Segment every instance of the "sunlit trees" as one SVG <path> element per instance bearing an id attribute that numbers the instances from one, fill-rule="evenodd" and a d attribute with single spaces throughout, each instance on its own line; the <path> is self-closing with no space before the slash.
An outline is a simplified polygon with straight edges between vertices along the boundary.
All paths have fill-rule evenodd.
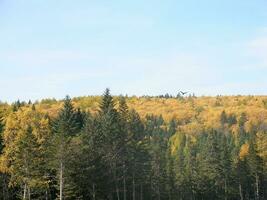
<path id="1" fill-rule="evenodd" d="M 53 135 L 51 139 L 50 151 L 50 155 L 52 156 L 51 160 L 51 164 L 57 173 L 59 186 L 59 199 L 61 200 L 66 197 L 64 197 L 64 192 L 65 186 L 69 184 L 65 182 L 68 169 L 69 165 L 68 160 L 70 152 L 69 146 L 73 137 L 80 131 L 82 124 L 80 120 L 80 113 L 75 111 L 69 96 L 67 96 L 64 101 L 64 104 L 57 117 L 53 122 Z M 77 118 L 77 114 L 79 114 L 78 116 Z"/>
<path id="2" fill-rule="evenodd" d="M 50 135 L 49 121 L 44 114 L 34 111 L 29 108 L 18 111 L 10 115 L 6 120 L 6 125 L 3 137 L 4 148 L 2 158 L 2 170 L 10 175 L 10 185 L 16 186 L 22 188 L 23 192 L 22 199 L 30 199 L 35 193 L 37 191 L 41 194 L 46 194 L 48 187 L 48 179 L 46 171 L 43 166 L 46 162 L 46 157 L 45 150 L 47 147 L 47 142 Z"/>
<path id="3" fill-rule="evenodd" d="M 0 199 L 78 199 L 101 200 L 137 200 L 156 199 L 164 200 L 193 199 L 222 200 L 240 199 L 245 200 L 250 199 L 261 200 L 266 198 L 267 176 L 267 136 L 266 132 L 267 122 L 266 118 L 267 114 L 266 107 L 263 103 L 264 97 L 245 97 L 241 96 L 231 97 L 185 97 L 178 99 L 169 95 L 153 97 L 113 97 L 107 88 L 102 97 L 79 97 L 72 100 L 67 96 L 63 101 L 51 100 L 44 100 L 40 102 L 28 103 L 17 101 L 12 106 L 0 104 L 0 110 L 2 114 L 0 118 L 0 134 L 2 138 L 0 149 L 0 182 L 1 186 Z"/>

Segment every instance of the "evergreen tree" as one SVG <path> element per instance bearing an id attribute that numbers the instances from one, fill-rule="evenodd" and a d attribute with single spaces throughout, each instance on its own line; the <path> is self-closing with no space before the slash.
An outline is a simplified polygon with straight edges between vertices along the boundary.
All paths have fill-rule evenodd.
<path id="1" fill-rule="evenodd" d="M 149 182 L 147 181 L 149 176 L 149 157 L 147 148 L 147 142 L 144 135 L 144 126 L 139 115 L 134 109 L 129 112 L 129 129 L 130 139 L 128 143 L 128 149 L 129 154 L 128 165 L 129 181 L 130 189 L 131 193 L 130 195 L 131 199 L 147 199 L 146 192 L 145 192 L 147 187 L 149 187 Z M 139 194 L 136 192 L 139 191 Z"/>
<path id="2" fill-rule="evenodd" d="M 230 187 L 231 189 L 231 183 L 233 176 L 232 161 L 232 157 L 231 153 L 232 149 L 231 145 L 232 143 L 229 143 L 229 137 L 231 142 L 231 135 L 229 136 L 224 135 L 226 134 L 220 133 L 221 134 L 219 144 L 220 151 L 219 170 L 219 179 L 221 179 L 221 182 L 219 182 L 219 186 L 221 197 L 226 200 L 231 198 L 231 192 Z"/>
<path id="3" fill-rule="evenodd" d="M 64 193 L 71 191 L 64 191 L 66 184 L 67 176 L 66 178 L 67 171 L 70 166 L 66 165 L 69 164 L 67 159 L 69 158 L 71 152 L 69 150 L 69 145 L 71 141 L 72 137 L 76 136 L 80 129 L 79 124 L 77 121 L 77 116 L 69 96 L 65 96 L 63 108 L 59 112 L 57 117 L 53 123 L 53 137 L 51 143 L 51 155 L 53 155 L 52 161 L 51 163 L 57 172 L 59 188 L 59 199 L 61 200 L 65 197 Z"/>
<path id="4" fill-rule="evenodd" d="M 168 133 L 168 137 L 170 137 L 176 133 L 177 127 L 177 123 L 175 119 L 171 119 L 170 123 L 169 121 Z"/>
<path id="5" fill-rule="evenodd" d="M 35 198 L 40 197 L 34 193 L 38 191 L 40 195 L 46 192 L 48 187 L 47 182 L 47 175 L 46 171 L 43 167 L 46 161 L 46 157 L 44 147 L 47 146 L 47 141 L 50 134 L 48 123 L 43 114 L 35 112 L 30 109 L 20 110 L 16 113 L 12 113 L 7 119 L 3 140 L 5 148 L 4 147 L 2 158 L 2 170 L 10 175 L 10 181 L 9 185 L 16 187 L 21 187 L 23 189 L 21 198 L 26 199 Z"/>
<path id="6" fill-rule="evenodd" d="M 199 167 L 198 175 L 200 179 L 200 185 L 201 185 L 200 189 L 202 198 L 209 199 L 217 199 L 218 197 L 218 193 L 220 169 L 220 152 L 218 140 L 218 133 L 214 130 L 212 130 L 207 134 L 205 142 L 201 144 L 201 149 L 199 153 L 199 158 L 198 169 Z"/>
<path id="7" fill-rule="evenodd" d="M 2 153 L 3 145 L 3 139 L 2 135 L 4 130 L 4 116 L 3 118 L 2 113 L 0 113 L 0 155 Z"/>
<path id="8" fill-rule="evenodd" d="M 111 190 L 109 196 L 110 200 L 113 196 L 119 199 L 121 197 L 119 181 L 121 178 L 121 174 L 122 166 L 120 158 L 122 152 L 124 148 L 123 143 L 122 136 L 122 132 L 120 124 L 120 119 L 119 114 L 115 108 L 115 104 L 111 95 L 110 94 L 109 89 L 106 89 L 101 102 L 100 107 L 99 114 L 98 112 L 100 127 L 100 133 L 103 138 L 102 143 L 102 149 L 105 162 L 108 167 L 109 165 L 109 171 L 111 179 L 110 185 Z"/>
<path id="9" fill-rule="evenodd" d="M 128 175 L 127 177 L 128 172 L 127 165 L 129 162 L 129 141 L 133 138 L 130 138 L 129 131 L 129 113 L 128 106 L 127 106 L 125 98 L 121 96 L 119 100 L 119 105 L 118 109 L 120 125 L 121 134 L 120 137 L 122 150 L 121 150 L 120 154 L 122 165 L 122 169 L 123 189 L 123 199 L 126 200 L 127 198 L 127 183 Z"/>
<path id="10" fill-rule="evenodd" d="M 254 189 L 254 195 L 255 200 L 259 200 L 261 195 L 261 182 L 263 175 L 263 162 L 258 153 L 256 148 L 255 137 L 252 137 L 249 142 L 249 149 L 247 159 L 251 177 L 253 177 L 254 180 L 252 185 Z"/>
<path id="11" fill-rule="evenodd" d="M 159 117 L 151 115 L 146 117 L 147 119 L 146 124 L 145 122 L 146 128 L 146 133 L 149 137 L 149 146 L 150 162 L 151 168 L 150 172 L 151 198 L 158 199 L 164 198 L 164 194 L 165 196 L 167 194 L 166 189 L 166 153 L 167 149 L 168 139 L 167 129 L 163 129 L 164 121 L 161 115 Z"/>

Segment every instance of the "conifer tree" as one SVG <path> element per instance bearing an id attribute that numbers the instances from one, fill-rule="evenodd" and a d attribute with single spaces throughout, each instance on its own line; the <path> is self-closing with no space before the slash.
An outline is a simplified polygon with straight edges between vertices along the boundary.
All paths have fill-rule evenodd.
<path id="1" fill-rule="evenodd" d="M 129 113 L 129 131 L 130 139 L 128 143 L 128 154 L 129 158 L 128 159 L 128 165 L 129 165 L 128 169 L 130 176 L 130 181 L 129 185 L 131 186 L 130 188 L 132 199 L 143 199 L 145 198 L 145 194 L 144 189 L 148 183 L 147 184 L 147 180 L 149 176 L 149 160 L 148 153 L 146 147 L 147 143 L 144 137 L 144 126 L 139 115 L 135 110 L 131 110 Z M 138 191 L 138 189 L 140 191 L 138 196 L 137 192 Z M 137 188 L 139 184 L 140 188 Z"/>
<path id="2" fill-rule="evenodd" d="M 115 108 L 115 104 L 108 88 L 105 90 L 100 106 L 99 114 L 100 129 L 100 133 L 103 138 L 102 143 L 102 149 L 106 165 L 108 165 L 110 169 L 109 173 L 110 173 L 111 180 L 110 185 L 111 183 L 111 188 L 115 189 L 109 193 L 109 198 L 111 198 L 114 196 L 114 190 L 115 192 L 115 197 L 119 200 L 121 196 L 120 190 L 119 179 L 121 179 L 119 172 L 121 172 L 122 166 L 120 160 L 120 156 L 123 149 L 121 137 L 122 135 L 120 124 L 119 114 Z"/>
<path id="3" fill-rule="evenodd" d="M 2 113 L 0 113 L 0 155 L 2 153 L 3 145 L 3 140 L 1 139 L 3 139 L 2 135 L 4 128 L 4 119 L 2 115 Z"/>
<path id="4" fill-rule="evenodd" d="M 215 130 L 211 130 L 206 137 L 206 141 L 202 144 L 202 148 L 204 148 L 200 151 L 199 164 L 199 175 L 202 181 L 201 182 L 202 188 L 200 188 L 202 192 L 203 198 L 214 198 L 214 199 L 218 198 L 218 194 L 217 194 L 219 182 L 220 160 L 220 151 L 218 141 L 218 134 Z"/>
<path id="5" fill-rule="evenodd" d="M 232 163 L 231 148 L 227 137 L 225 134 L 221 133 L 223 135 L 219 138 L 221 138 L 219 142 L 220 142 L 219 150 L 220 150 L 219 170 L 219 177 L 222 181 L 220 184 L 221 193 L 225 193 L 221 196 L 223 196 L 225 200 L 229 199 L 230 193 L 230 183 L 233 175 L 232 174 Z M 230 137 L 232 136 L 227 136 Z"/>
<path id="6" fill-rule="evenodd" d="M 261 187 L 261 182 L 263 175 L 263 162 L 259 155 L 258 154 L 256 147 L 255 139 L 255 135 L 253 138 L 253 135 L 249 142 L 249 149 L 247 158 L 248 164 L 250 170 L 250 174 L 253 178 L 254 180 L 252 185 L 254 186 L 254 196 L 255 200 L 259 200 L 260 199 Z"/>
<path id="7" fill-rule="evenodd" d="M 65 96 L 63 108 L 59 111 L 59 113 L 56 119 L 54 120 L 53 125 L 53 136 L 51 146 L 51 155 L 53 155 L 52 161 L 51 163 L 56 170 L 57 172 L 59 188 L 59 199 L 62 200 L 64 197 L 65 199 L 64 195 L 65 191 L 64 191 L 66 183 L 65 181 L 67 177 L 65 176 L 69 166 L 67 166 L 67 160 L 69 156 L 68 154 L 70 153 L 68 148 L 72 138 L 74 136 L 78 133 L 80 127 L 76 119 L 75 111 L 70 98 L 69 96 Z"/>
<path id="8" fill-rule="evenodd" d="M 3 141 L 5 147 L 3 151 L 2 161 L 2 165 L 3 171 L 10 175 L 10 186 L 20 186 L 23 188 L 23 192 L 22 199 L 30 199 L 34 191 L 39 191 L 44 194 L 48 186 L 47 183 L 46 171 L 41 167 L 44 165 L 46 158 L 44 147 L 47 146 L 47 142 L 50 132 L 48 122 L 44 117 L 42 113 L 35 112 L 28 108 L 24 110 L 21 110 L 8 116 L 6 126 L 4 133 Z"/>
<path id="9" fill-rule="evenodd" d="M 127 176 L 128 172 L 127 165 L 129 162 L 128 163 L 129 153 L 128 143 L 131 139 L 129 133 L 129 112 L 128 107 L 125 99 L 122 95 L 119 100 L 119 108 L 118 106 L 119 120 L 121 133 L 120 137 L 122 150 L 120 154 L 122 165 L 122 169 L 123 189 L 123 199 L 126 200 L 127 198 Z"/>

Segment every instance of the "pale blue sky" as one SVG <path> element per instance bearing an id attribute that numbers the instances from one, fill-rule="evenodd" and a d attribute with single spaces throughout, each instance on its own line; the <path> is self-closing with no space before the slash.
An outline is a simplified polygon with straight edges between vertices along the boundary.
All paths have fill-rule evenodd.
<path id="1" fill-rule="evenodd" d="M 175 93 L 181 89 L 200 95 L 261 94 L 267 95 L 267 0 L 136 0 L 132 1 L 98 0 L 0 0 L 0 100 L 5 101 L 36 99 L 51 97 L 62 98 L 67 94 L 74 96 L 101 94 L 106 87 L 110 87 L 113 94 L 126 94 L 133 95 Z"/>

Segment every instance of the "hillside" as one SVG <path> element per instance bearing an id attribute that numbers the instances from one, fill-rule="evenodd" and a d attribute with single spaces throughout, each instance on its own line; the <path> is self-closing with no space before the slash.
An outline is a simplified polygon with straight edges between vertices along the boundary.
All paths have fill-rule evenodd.
<path id="1" fill-rule="evenodd" d="M 267 182 L 267 96 L 246 96 L 188 97 L 169 98 L 163 97 L 112 97 L 107 89 L 103 96 L 76 97 L 71 99 L 67 96 L 64 100 L 46 99 L 34 103 L 16 102 L 11 105 L 5 104 L 0 104 L 0 185 L 1 189 L 0 198 L 9 199 L 26 199 L 56 199 L 59 195 L 71 199 L 113 200 L 118 199 L 156 199 L 160 200 L 197 199 L 265 199 Z"/>
<path id="2" fill-rule="evenodd" d="M 138 112 L 142 119 L 144 119 L 146 115 L 162 115 L 163 119 L 168 122 L 172 119 L 177 120 L 181 128 L 192 132 L 197 128 L 218 128 L 220 125 L 220 117 L 222 112 L 225 111 L 227 115 L 234 115 L 238 119 L 242 113 L 246 113 L 247 118 L 246 127 L 248 131 L 253 125 L 257 126 L 261 123 L 267 123 L 267 96 L 219 96 L 215 97 L 196 97 L 174 98 L 143 97 L 129 97 L 125 99 L 130 109 L 134 109 Z M 89 96 L 87 97 L 74 97 L 73 100 L 74 106 L 80 108 L 85 111 L 88 111 L 95 114 L 99 108 L 98 108 L 101 98 L 100 96 Z M 62 105 L 62 101 L 58 101 L 51 99 L 45 99 L 36 104 L 36 108 L 53 116 L 55 116 Z M 236 126 L 232 126 L 232 130 L 235 131 Z M 118 102 L 118 97 L 114 97 L 116 102 Z"/>

